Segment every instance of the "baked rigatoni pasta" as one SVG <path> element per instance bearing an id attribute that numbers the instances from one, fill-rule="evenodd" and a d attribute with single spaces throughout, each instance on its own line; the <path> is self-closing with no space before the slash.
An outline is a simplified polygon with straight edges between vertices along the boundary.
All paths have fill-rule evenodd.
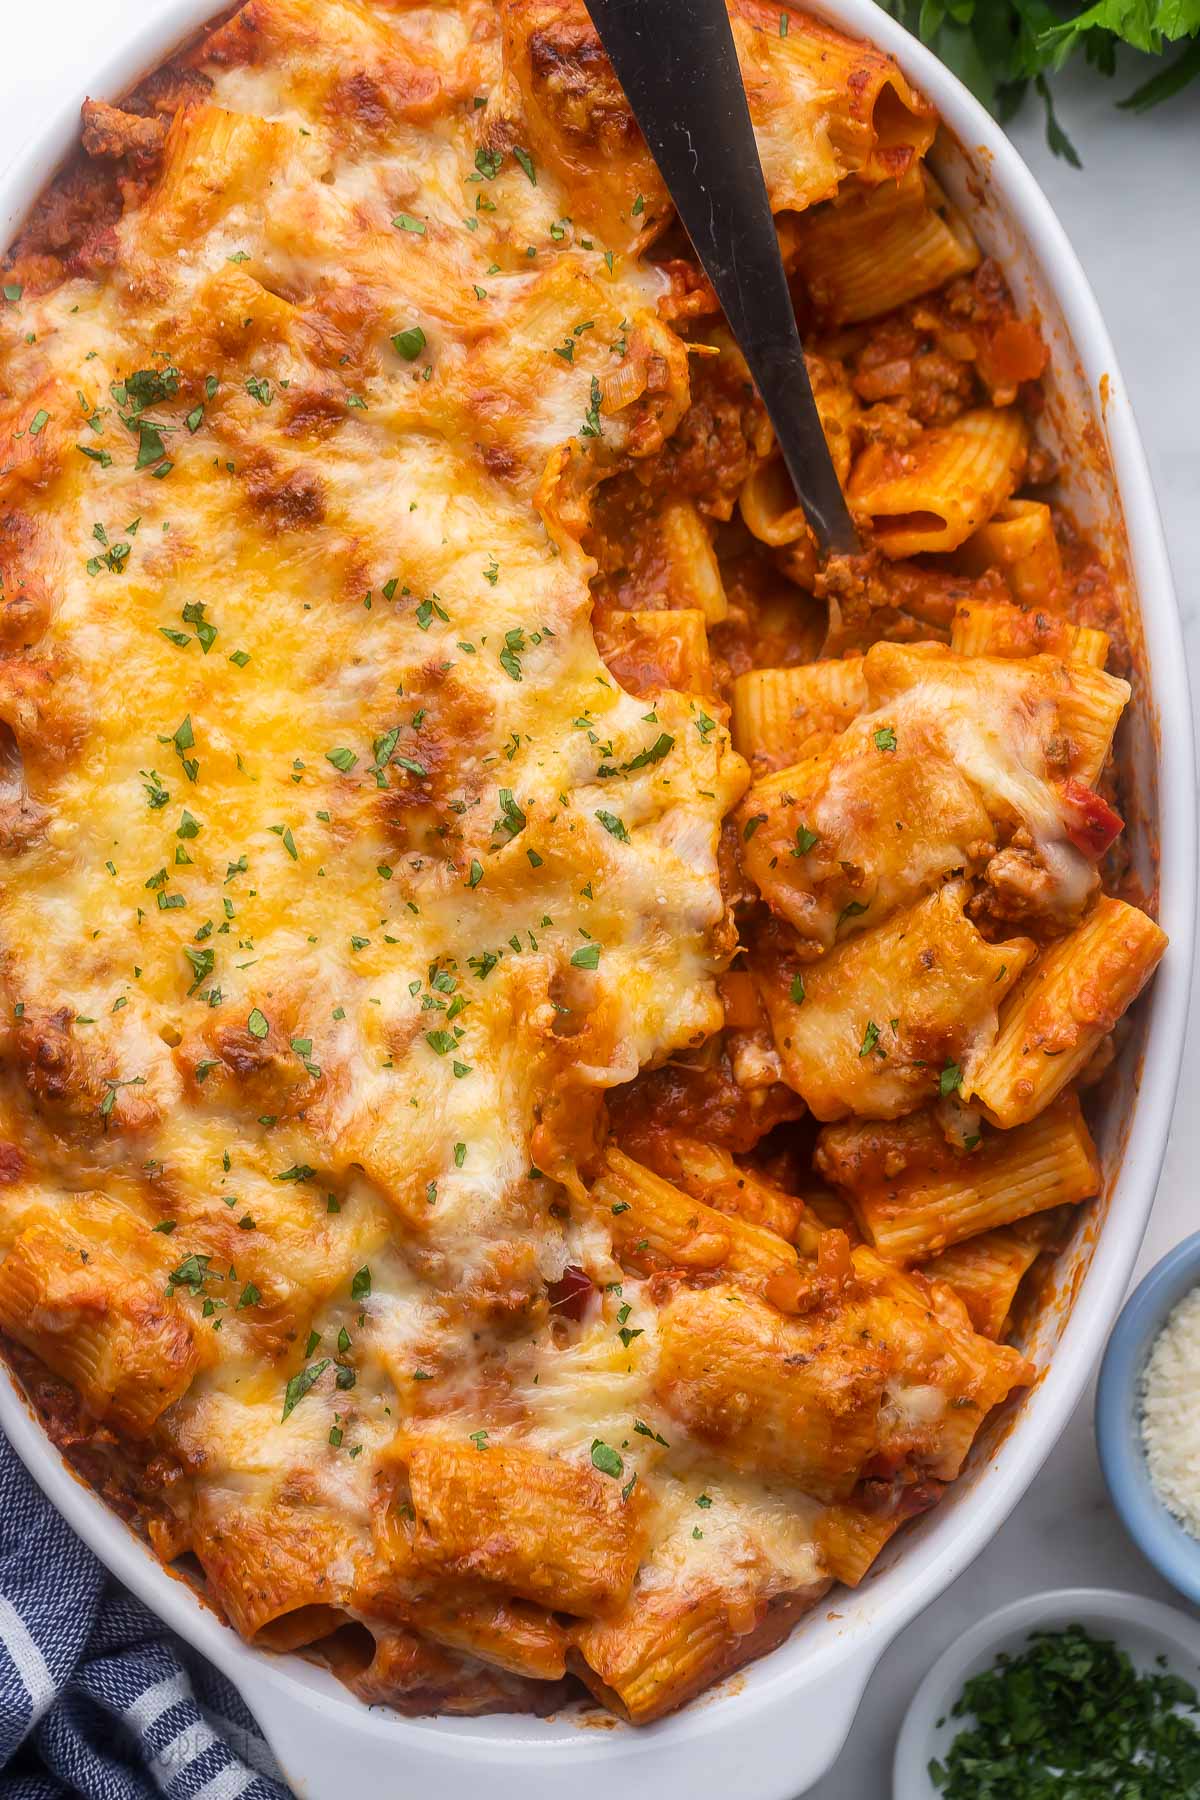
<path id="1" fill-rule="evenodd" d="M 839 734 L 867 704 L 867 691 L 859 659 L 847 658 L 775 669 L 751 669 L 736 677 L 732 687 L 732 731 L 735 745 L 756 770 L 789 766 L 828 737 Z"/>
<path id="2" fill-rule="evenodd" d="M 790 957 L 781 933 L 763 934 L 753 963 L 787 1081 L 820 1121 L 857 1114 L 883 1119 L 911 1112 L 924 1099 L 936 1098 L 947 1068 L 964 1075 L 969 1091 L 975 1072 L 994 1047 L 1001 1003 L 1037 950 L 1031 939 L 986 940 L 963 911 L 969 897 L 966 883 L 949 881 L 911 906 L 895 910 L 883 923 L 853 935 L 812 964 Z"/>
<path id="3" fill-rule="evenodd" d="M 1108 634 L 1091 626 L 1074 624 L 1061 615 L 1009 602 L 967 599 L 957 607 L 951 624 L 950 647 L 961 655 L 1023 657 L 1046 653 L 1102 669 L 1109 653 Z"/>
<path id="4" fill-rule="evenodd" d="M 968 1085 L 993 1123 L 1009 1128 L 1026 1123 L 1044 1109 L 1083 1069 L 1149 979 L 1166 946 L 1165 935 L 1145 912 L 1103 895 L 1075 931 L 1047 947 L 1002 1009 L 999 1033 Z"/>
<path id="5" fill-rule="evenodd" d="M 952 424 L 926 432 L 909 447 L 898 449 L 881 443 L 868 446 L 855 464 L 848 492 L 853 507 L 869 517 L 875 537 L 887 554 L 897 557 L 955 550 L 1012 494 L 1024 469 L 1027 453 L 1027 429 L 1021 414 L 1010 408 L 966 412 Z"/>
<path id="6" fill-rule="evenodd" d="M 926 1278 L 947 1283 L 964 1303 L 975 1329 L 987 1338 L 1002 1339 L 1022 1279 L 1036 1259 L 1042 1247 L 1034 1236 L 1000 1227 L 965 1240 L 937 1254 L 920 1266 Z"/>
<path id="7" fill-rule="evenodd" d="M 778 1642 L 835 1581 L 864 1581 L 876 1556 L 957 1477 L 990 1413 L 1037 1377 L 1014 1332 L 1042 1259 L 1102 1179 L 1083 1106 L 1163 942 L 1123 865 L 1116 728 L 1136 678 L 1119 593 L 1055 501 L 1038 387 L 1048 352 L 928 164 L 937 118 L 891 59 L 787 6 L 729 0 L 734 34 L 827 443 L 863 536 L 863 557 L 821 563 L 761 403 L 580 0 L 248 0 L 118 103 L 87 101 L 79 150 L 22 226 L 0 287 L 0 1334 L 53 1435 L 249 1642 L 322 1660 L 366 1702 L 413 1712 L 558 1711 L 589 1695 L 638 1725 L 662 1716 Z"/>
<path id="8" fill-rule="evenodd" d="M 836 326 L 883 315 L 977 266 L 981 253 L 965 222 L 948 201 L 927 169 L 916 167 L 899 182 L 852 189 L 831 206 L 801 218 L 797 234 L 797 259 L 810 299 L 823 320 Z"/>
<path id="9" fill-rule="evenodd" d="M 816 1156 L 817 1168 L 835 1185 L 848 1193 L 870 1242 L 881 1253 L 899 1262 L 921 1261 L 954 1244 L 1047 1209 L 1089 1198 L 1099 1190 L 1100 1170 L 1094 1144 L 1074 1095 L 1069 1095 L 1017 1130 L 993 1134 L 976 1133 L 960 1145 L 947 1142 L 930 1113 L 915 1113 L 900 1121 L 829 1126 L 822 1132 Z"/>

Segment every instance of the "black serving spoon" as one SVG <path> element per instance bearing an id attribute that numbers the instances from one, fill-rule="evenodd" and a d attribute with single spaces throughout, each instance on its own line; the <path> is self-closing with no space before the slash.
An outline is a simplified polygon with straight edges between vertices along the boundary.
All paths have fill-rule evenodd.
<path id="1" fill-rule="evenodd" d="M 724 0 L 585 0 L 594 24 L 763 399 L 794 487 L 823 554 L 859 552 L 859 542 L 826 444 L 805 365 Z"/>

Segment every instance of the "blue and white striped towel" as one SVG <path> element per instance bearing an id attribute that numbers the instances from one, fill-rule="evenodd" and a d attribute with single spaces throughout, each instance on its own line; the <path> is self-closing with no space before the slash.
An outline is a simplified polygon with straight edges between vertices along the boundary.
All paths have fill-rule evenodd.
<path id="1" fill-rule="evenodd" d="M 0 1800 L 159 1800 L 289 1800 L 289 1791 L 253 1718 L 231 1685 L 117 1584 L 43 1497 L 5 1438 L 0 1434 Z"/>

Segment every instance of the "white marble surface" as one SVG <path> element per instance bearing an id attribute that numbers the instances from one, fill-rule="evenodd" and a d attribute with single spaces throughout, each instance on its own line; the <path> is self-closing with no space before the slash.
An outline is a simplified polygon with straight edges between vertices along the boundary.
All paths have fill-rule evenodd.
<path id="1" fill-rule="evenodd" d="M 1085 161 L 1082 173 L 1052 159 L 1045 147 L 1039 106 L 1030 102 L 1012 134 L 1060 214 L 1099 297 L 1135 404 L 1163 510 L 1185 624 L 1195 703 L 1200 697 L 1200 353 L 1197 322 L 1200 315 L 1200 89 L 1143 118 L 1116 112 L 1111 100 L 1134 81 L 1110 87 L 1069 73 L 1059 87 L 1059 113 Z M 931 1662 L 965 1625 L 989 1609 L 1028 1592 L 1069 1583 L 1120 1586 L 1165 1598 L 1174 1598 L 1134 1550 L 1108 1506 L 1094 1456 L 1089 1395 L 1022 1504 L 973 1568 L 915 1622 L 884 1657 L 865 1698 L 848 1747 L 833 1772 L 812 1791 L 812 1800 L 886 1800 L 894 1735 L 909 1697 Z M 64 88 L 83 80 L 126 21 L 141 18 L 152 0 L 42 0 L 3 20 L 4 64 L 0 74 L 0 170 Z M 1139 1266 L 1139 1275 L 1200 1221 L 1194 1174 L 1200 1166 L 1200 1116 L 1194 1080 L 1185 1075 L 1165 1172 Z M 1200 1028 L 1193 1017 L 1188 1068 L 1200 1052 Z"/>

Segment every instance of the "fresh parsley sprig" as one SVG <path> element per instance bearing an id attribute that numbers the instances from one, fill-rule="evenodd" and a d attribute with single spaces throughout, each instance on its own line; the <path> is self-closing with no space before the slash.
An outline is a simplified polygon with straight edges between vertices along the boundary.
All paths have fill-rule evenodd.
<path id="1" fill-rule="evenodd" d="M 1200 75 L 1200 0 L 1097 0 L 1097 4 L 1052 6 L 1045 0 L 878 0 L 884 8 L 928 44 L 1002 122 L 1011 118 L 1032 85 L 1045 106 L 1048 147 L 1077 168 L 1082 160 L 1056 118 L 1048 79 L 1079 49 L 1098 73 L 1110 77 L 1116 73 L 1118 48 L 1123 45 L 1156 57 L 1178 43 L 1185 47 L 1117 104 L 1128 110 L 1145 111 L 1176 94 Z"/>

